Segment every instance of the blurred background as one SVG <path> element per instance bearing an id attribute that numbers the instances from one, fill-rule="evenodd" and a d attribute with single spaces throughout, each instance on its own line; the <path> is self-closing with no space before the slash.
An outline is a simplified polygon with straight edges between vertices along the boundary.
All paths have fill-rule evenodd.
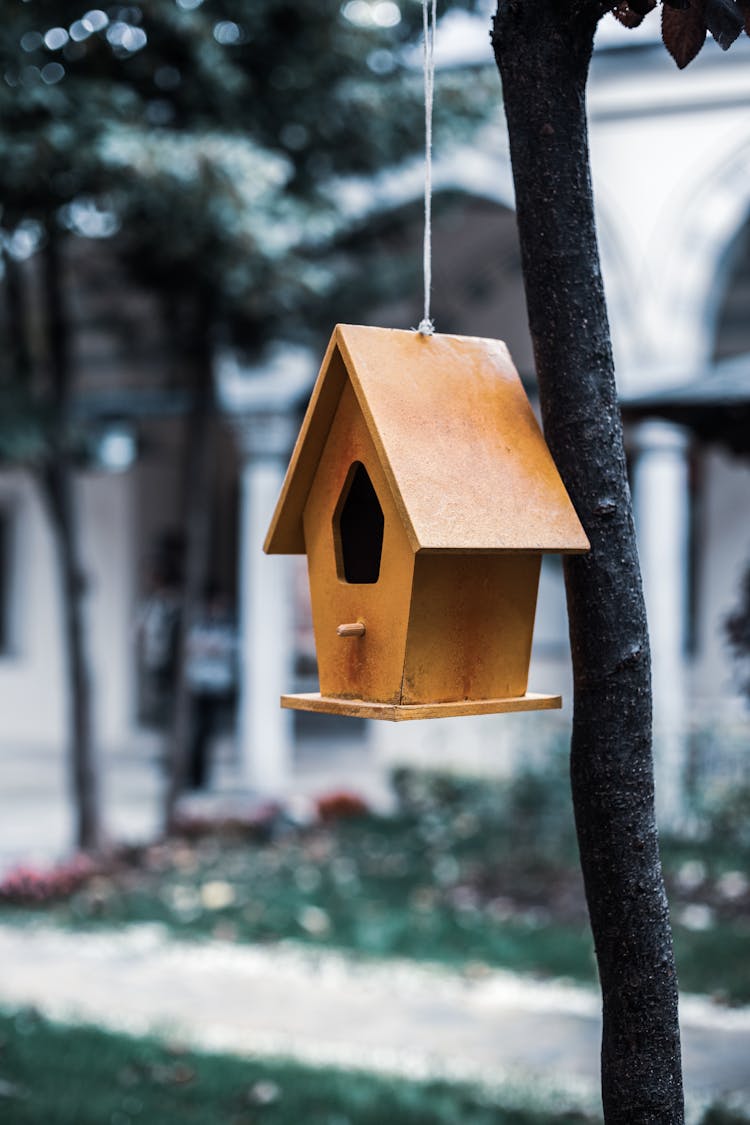
<path id="1" fill-rule="evenodd" d="M 224 941 L 291 939 L 379 954 L 434 958 L 591 979 L 564 768 L 571 688 L 560 560 L 544 559 L 529 689 L 564 692 L 563 712 L 389 725 L 280 711 L 281 692 L 317 690 L 305 559 L 264 558 L 260 548 L 319 364 L 336 321 L 411 328 L 422 318 L 423 128 L 421 5 L 411 0 L 159 0 L 90 10 L 67 0 L 3 0 L 0 36 L 0 872 L 3 910 L 62 909 L 66 919 L 170 926 Z M 750 569 L 750 44 L 744 35 L 725 56 L 710 38 L 696 62 L 680 74 L 662 47 L 654 15 L 632 32 L 607 16 L 599 31 L 590 87 L 590 130 L 598 223 L 652 637 L 658 810 L 684 935 L 689 988 L 744 1003 L 750 996 L 744 953 L 750 924 L 748 880 Z M 533 402 L 534 366 L 526 319 L 500 86 L 489 44 L 491 3 L 447 0 L 440 5 L 435 120 L 433 312 L 438 331 L 505 339 Z M 702 1088 L 718 1094 L 738 1085 L 728 1077 Z M 425 1120 L 486 1120 L 464 1112 Z M 574 930 L 581 954 L 561 954 Z M 731 962 L 732 981 L 710 974 Z"/>

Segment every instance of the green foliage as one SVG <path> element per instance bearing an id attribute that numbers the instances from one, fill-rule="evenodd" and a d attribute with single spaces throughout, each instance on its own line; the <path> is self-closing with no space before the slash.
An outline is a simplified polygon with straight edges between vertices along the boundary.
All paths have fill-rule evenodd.
<path id="1" fill-rule="evenodd" d="M 398 955 L 463 965 L 474 961 L 556 976 L 593 979 L 594 967 L 575 856 L 567 782 L 560 766 L 553 765 L 548 775 L 526 776 L 509 783 L 402 772 L 396 780 L 400 808 L 394 818 L 369 817 L 287 834 L 260 848 L 207 839 L 192 845 L 177 842 L 145 852 L 137 874 L 97 880 L 56 911 L 56 918 L 79 925 L 159 921 L 183 935 L 224 935 L 252 941 L 273 941 L 285 938 L 352 949 L 370 956 Z"/>
<path id="2" fill-rule="evenodd" d="M 748 1119 L 747 1115 L 741 1111 L 717 1105 L 708 1110 L 703 1120 L 702 1125 L 747 1125 Z"/>
<path id="3" fill-rule="evenodd" d="M 482 839 L 469 814 L 446 831 L 430 818 L 387 820 L 372 818 L 285 837 L 274 844 L 258 847 L 206 840 L 194 846 L 176 843 L 147 853 L 139 870 L 95 880 L 52 913 L 57 920 L 72 925 L 115 925 L 144 921 L 162 922 L 183 937 L 206 935 L 264 942 L 290 939 L 314 945 L 330 945 L 377 957 L 397 955 L 458 965 L 479 962 L 549 975 L 593 979 L 593 959 L 580 899 L 558 919 L 551 916 L 557 902 L 569 902 L 578 874 L 558 867 L 545 870 L 537 860 L 519 860 L 519 854 L 494 854 L 494 841 Z"/>
<path id="4" fill-rule="evenodd" d="M 747 953 L 750 930 L 746 920 L 735 922 L 715 921 L 704 930 L 695 930 L 677 922 L 673 927 L 678 978 L 682 988 L 689 992 L 703 992 L 726 1004 L 745 1005 L 750 1002 L 750 976 L 747 963 Z M 678 913 L 684 918 L 684 910 Z"/>
<path id="5" fill-rule="evenodd" d="M 553 751 L 546 763 L 507 782 L 405 771 L 397 773 L 398 810 L 393 817 L 364 817 L 303 830 L 286 829 L 263 845 L 226 836 L 174 841 L 138 853 L 128 867 L 91 879 L 65 903 L 51 909 L 51 917 L 69 926 L 108 926 L 147 921 L 164 923 L 178 937 L 213 936 L 232 940 L 269 942 L 285 940 L 343 948 L 376 958 L 396 955 L 463 966 L 480 964 L 594 982 L 595 968 L 575 844 L 564 755 Z M 731 1003 L 750 1002 L 747 944 L 750 931 L 750 854 L 719 834 L 704 840 L 664 840 L 663 853 L 672 909 L 680 985 L 688 991 L 711 993 Z M 28 913 L 5 907 L 3 919 L 28 918 Z"/>
<path id="6" fill-rule="evenodd" d="M 213 132 L 186 135 L 159 129 L 145 136 L 136 128 L 111 131 L 102 144 L 102 162 L 120 181 L 112 197 L 123 228 L 123 253 L 133 273 L 143 283 L 175 296 L 221 294 L 225 310 L 242 305 L 242 314 L 260 322 L 278 312 L 280 305 L 295 306 L 305 291 L 315 288 L 316 266 L 299 254 L 300 244 L 326 223 L 322 207 L 312 209 L 284 192 L 291 171 L 285 157 L 258 148 L 252 141 Z"/>
<path id="7" fill-rule="evenodd" d="M 404 813 L 449 827 L 469 823 L 475 825 L 474 838 L 480 838 L 488 861 L 494 850 L 498 860 L 509 852 L 516 862 L 523 857 L 530 862 L 547 864 L 576 862 L 577 852 L 566 754 L 561 746 L 550 751 L 541 767 L 523 769 L 503 782 L 457 775 L 405 770 L 395 772 L 393 781 L 400 806 Z M 452 810 L 459 819 L 452 822 L 448 819 Z"/>
<path id="8" fill-rule="evenodd" d="M 79 236 L 89 232 L 77 219 L 83 201 L 112 214 L 110 228 L 135 276 L 172 300 L 211 301 L 215 316 L 252 346 L 303 318 L 313 327 L 331 315 L 324 307 L 346 255 L 331 252 L 364 216 L 351 217 L 341 205 L 341 185 L 346 179 L 372 175 L 419 153 L 423 142 L 422 86 L 415 45 L 421 23 L 420 6 L 413 2 L 341 5 L 337 0 L 260 0 L 249 5 L 243 0 L 151 0 L 147 6 L 114 6 L 94 16 L 67 0 L 29 0 L 14 7 L 0 29 L 0 197 L 6 241 L 21 221 L 59 222 Z M 448 72 L 438 97 L 438 121 L 455 131 L 486 116 L 498 97 L 497 81 Z M 474 7 L 477 0 L 455 0 L 451 6 Z"/>
<path id="9" fill-rule="evenodd" d="M 750 783 L 744 782 L 728 787 L 718 798 L 713 801 L 708 811 L 712 836 L 723 841 L 726 847 L 735 851 L 741 850 L 747 853 L 750 849 Z"/>

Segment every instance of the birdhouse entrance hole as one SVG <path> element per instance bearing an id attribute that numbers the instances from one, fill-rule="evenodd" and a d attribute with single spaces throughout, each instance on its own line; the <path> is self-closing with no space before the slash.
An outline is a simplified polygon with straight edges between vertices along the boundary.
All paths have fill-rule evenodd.
<path id="1" fill-rule="evenodd" d="M 357 460 L 350 468 L 334 517 L 334 536 L 338 577 L 343 581 L 352 584 L 375 584 L 379 577 L 383 543 L 384 515 L 373 485 L 364 465 Z"/>

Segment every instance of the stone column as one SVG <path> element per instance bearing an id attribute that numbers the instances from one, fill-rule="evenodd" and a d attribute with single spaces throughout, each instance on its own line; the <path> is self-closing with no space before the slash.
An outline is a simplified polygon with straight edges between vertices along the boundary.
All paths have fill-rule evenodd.
<path id="1" fill-rule="evenodd" d="M 250 790 L 268 795 L 281 795 L 291 781 L 293 744 L 291 712 L 280 709 L 279 696 L 293 687 L 294 623 L 290 560 L 279 556 L 267 557 L 261 549 L 280 490 L 295 432 L 295 419 L 288 412 L 262 410 L 235 421 L 244 460 L 241 475 L 239 570 L 239 619 L 240 665 L 238 712 L 241 775 Z"/>
<path id="2" fill-rule="evenodd" d="M 685 648 L 685 629 L 688 601 L 689 504 L 687 455 L 688 438 L 680 427 L 660 420 L 642 423 L 636 432 L 637 457 L 634 476 L 634 497 L 639 549 L 651 638 L 654 704 L 654 745 L 658 823 L 664 827 L 676 825 L 682 816 L 685 774 L 687 688 L 687 668 Z"/>
<path id="3" fill-rule="evenodd" d="M 280 490 L 297 430 L 297 406 L 312 387 L 316 360 L 305 350 L 277 343 L 257 365 L 245 366 L 232 351 L 223 353 L 217 361 L 217 389 L 219 402 L 233 422 L 242 459 L 238 565 L 240 665 L 238 715 L 241 774 L 246 787 L 269 796 L 282 795 L 291 783 L 293 748 L 291 713 L 280 708 L 279 695 L 293 689 L 294 626 L 292 569 L 288 558 L 263 555 L 262 546 Z"/>

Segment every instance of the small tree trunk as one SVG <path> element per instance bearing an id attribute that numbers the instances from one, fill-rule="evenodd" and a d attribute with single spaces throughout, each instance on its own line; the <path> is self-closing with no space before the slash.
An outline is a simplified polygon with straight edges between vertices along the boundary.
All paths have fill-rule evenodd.
<path id="1" fill-rule="evenodd" d="M 27 335 L 25 295 L 22 272 L 19 265 L 7 251 L 3 249 L 2 254 L 5 277 L 5 311 L 7 326 L 7 335 L 10 347 L 9 364 L 7 371 L 7 378 L 16 384 L 28 388 L 31 377 L 31 359 Z"/>
<path id="2" fill-rule="evenodd" d="M 51 518 L 57 557 L 63 617 L 63 636 L 67 670 L 69 727 L 68 734 L 72 789 L 76 813 L 76 838 L 78 846 L 87 850 L 97 850 L 101 844 L 101 832 L 98 771 L 93 742 L 91 681 L 86 647 L 84 601 L 86 587 L 77 534 L 74 494 L 74 473 L 68 446 L 71 387 L 67 321 L 62 280 L 62 265 L 57 233 L 50 228 L 44 254 L 44 287 L 47 321 L 53 419 L 49 454 L 40 473 L 40 482 Z"/>
<path id="3" fill-rule="evenodd" d="M 676 974 L 654 814 L 651 739 L 650 653 L 594 220 L 585 111 L 585 90 L 599 6 L 555 0 L 499 0 L 492 40 L 502 80 L 510 143 L 525 288 L 547 441 L 591 542 L 591 554 L 564 560 L 574 675 L 574 713 L 571 758 L 572 787 L 580 854 L 603 995 L 602 1090 L 607 1123 L 681 1123 L 683 1118 Z"/>
<path id="4" fill-rule="evenodd" d="M 176 666 L 173 709 L 168 751 L 168 779 L 165 794 L 164 822 L 167 833 L 175 829 L 178 800 L 186 785 L 191 723 L 191 697 L 186 672 L 187 640 L 199 613 L 208 570 L 210 550 L 212 465 L 211 441 L 214 405 L 210 315 L 205 307 L 196 314 L 192 350 L 189 357 L 192 376 L 192 401 L 185 432 L 185 487 L 184 510 L 185 532 L 185 565 L 181 603 L 181 619 Z"/>
<path id="5" fill-rule="evenodd" d="M 86 656 L 84 614 L 85 577 L 78 555 L 76 537 L 73 492 L 74 481 L 70 467 L 50 459 L 40 474 L 42 488 L 50 514 L 56 547 L 62 602 L 64 647 L 66 655 L 69 717 L 69 751 L 76 822 L 75 838 L 80 849 L 95 851 L 102 845 L 101 833 L 98 771 L 94 751 L 91 716 L 92 692 Z"/>

